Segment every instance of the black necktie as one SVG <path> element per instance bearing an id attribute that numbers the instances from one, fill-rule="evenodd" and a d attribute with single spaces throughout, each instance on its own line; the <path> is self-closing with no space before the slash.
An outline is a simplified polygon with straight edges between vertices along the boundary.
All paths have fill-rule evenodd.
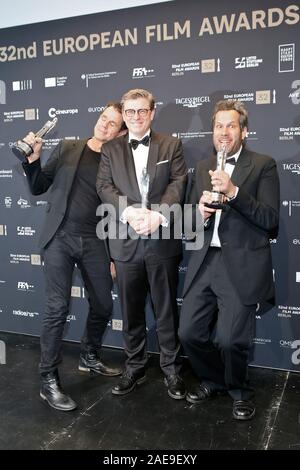
<path id="1" fill-rule="evenodd" d="M 131 139 L 130 142 L 131 147 L 135 150 L 138 146 L 140 144 L 142 144 L 146 146 L 149 146 L 149 139 L 150 141 L 149 135 L 146 135 L 143 139 L 139 141 L 134 139 Z"/>
<path id="2" fill-rule="evenodd" d="M 228 163 L 232 165 L 235 165 L 236 164 L 236 160 L 235 157 L 230 157 L 226 159 L 226 163 Z"/>

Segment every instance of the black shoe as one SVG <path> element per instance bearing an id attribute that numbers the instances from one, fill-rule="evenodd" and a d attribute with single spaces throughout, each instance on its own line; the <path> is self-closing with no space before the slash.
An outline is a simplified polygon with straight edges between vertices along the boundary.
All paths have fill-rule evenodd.
<path id="1" fill-rule="evenodd" d="M 171 398 L 179 400 L 184 399 L 186 395 L 186 390 L 185 385 L 183 381 L 179 375 L 175 374 L 169 374 L 171 375 L 167 375 L 164 379 L 164 382 L 168 389 L 168 394 Z"/>
<path id="2" fill-rule="evenodd" d="M 112 394 L 117 395 L 124 395 L 129 393 L 134 390 L 135 387 L 145 382 L 146 378 L 146 377 L 143 371 L 139 374 L 134 375 L 134 376 L 125 371 L 123 374 L 119 383 L 112 388 Z"/>
<path id="3" fill-rule="evenodd" d="M 97 353 L 93 351 L 94 352 L 85 352 L 80 354 L 78 370 L 85 372 L 92 372 L 104 375 L 105 376 L 116 376 L 121 375 L 122 371 L 120 368 L 113 368 L 109 367 L 102 362 L 97 355 Z"/>
<path id="4" fill-rule="evenodd" d="M 210 398 L 216 397 L 219 396 L 227 394 L 226 390 L 216 390 L 214 389 L 212 390 L 202 384 L 198 384 L 198 385 L 194 390 L 187 393 L 186 399 L 189 403 L 196 404 L 200 403 Z"/>
<path id="5" fill-rule="evenodd" d="M 71 411 L 77 408 L 77 404 L 67 395 L 63 391 L 61 388 L 57 371 L 53 372 L 50 372 L 44 375 L 41 375 L 41 380 L 40 397 L 49 404 L 52 408 L 63 411 Z"/>
<path id="6" fill-rule="evenodd" d="M 255 408 L 254 403 L 248 400 L 235 400 L 233 403 L 233 415 L 234 419 L 239 420 L 249 420 L 253 418 L 255 414 Z"/>

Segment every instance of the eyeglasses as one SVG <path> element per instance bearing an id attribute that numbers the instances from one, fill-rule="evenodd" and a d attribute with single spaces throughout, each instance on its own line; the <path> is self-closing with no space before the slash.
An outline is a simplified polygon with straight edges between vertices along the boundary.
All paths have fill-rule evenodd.
<path id="1" fill-rule="evenodd" d="M 147 116 L 150 109 L 140 109 L 136 110 L 132 109 L 126 109 L 128 110 L 124 110 L 125 115 L 130 118 L 134 117 L 136 113 L 137 114 L 141 117 L 145 117 Z"/>
<path id="2" fill-rule="evenodd" d="M 109 128 L 111 128 L 113 130 L 117 129 L 119 127 L 118 124 L 113 121 L 108 121 L 108 118 L 106 116 L 102 115 L 101 114 L 100 119 L 103 123 L 107 123 Z"/>

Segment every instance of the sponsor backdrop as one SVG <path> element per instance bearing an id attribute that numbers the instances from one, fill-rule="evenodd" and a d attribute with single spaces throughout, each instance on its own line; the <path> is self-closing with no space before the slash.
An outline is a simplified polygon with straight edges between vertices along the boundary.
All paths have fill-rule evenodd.
<path id="1" fill-rule="evenodd" d="M 238 98 L 247 104 L 250 116 L 248 146 L 256 151 L 272 155 L 277 160 L 281 183 L 281 206 L 280 229 L 278 236 L 271 239 L 274 262 L 274 275 L 277 286 L 277 306 L 266 313 L 258 310 L 252 364 L 262 366 L 300 371 L 300 234 L 299 230 L 300 198 L 299 188 L 300 176 L 300 5 L 298 1 L 253 0 L 245 7 L 240 1 L 232 0 L 225 9 L 221 0 L 206 2 L 187 0 L 67 19 L 1 30 L 0 49 L 0 240 L 1 253 L 0 274 L 0 330 L 36 335 L 40 332 L 44 301 L 43 261 L 38 251 L 37 242 L 45 216 L 47 194 L 36 197 L 30 195 L 21 166 L 10 150 L 13 143 L 31 130 L 37 131 L 47 119 L 58 117 L 58 125 L 46 136 L 42 158 L 44 163 L 61 138 L 76 139 L 90 136 L 99 113 L 107 101 L 119 98 L 129 88 L 141 87 L 151 90 L 158 99 L 154 129 L 182 138 L 189 173 L 193 173 L 196 162 L 212 152 L 210 119 L 214 105 L 218 99 Z M 72 291 L 72 300 L 65 338 L 79 342 L 85 321 L 87 309 L 85 290 L 79 275 L 75 272 Z M 115 309 L 104 344 L 122 347 L 122 322 L 116 285 L 112 293 Z M 157 351 L 154 320 L 149 306 L 148 319 L 149 351 Z M 182 304 L 181 291 L 188 258 L 187 252 L 180 268 L 180 283 L 178 291 L 178 306 Z"/>

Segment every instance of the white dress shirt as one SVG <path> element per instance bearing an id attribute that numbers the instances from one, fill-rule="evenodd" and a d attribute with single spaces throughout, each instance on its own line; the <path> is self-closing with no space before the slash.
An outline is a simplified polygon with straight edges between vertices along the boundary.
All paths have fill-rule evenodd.
<path id="1" fill-rule="evenodd" d="M 219 226 L 222 209 L 217 209 L 215 215 L 214 227 L 213 234 L 211 241 L 210 246 L 215 247 L 221 247 L 221 245 L 218 233 L 218 228 Z M 226 162 L 224 171 L 231 177 L 235 166 L 229 163 L 227 163 Z M 236 163 L 238 159 L 242 149 L 242 145 L 239 150 L 233 155 L 229 157 L 231 158 L 235 158 Z M 237 196 L 238 191 L 238 187 L 235 194 L 235 195 L 233 199 Z"/>

